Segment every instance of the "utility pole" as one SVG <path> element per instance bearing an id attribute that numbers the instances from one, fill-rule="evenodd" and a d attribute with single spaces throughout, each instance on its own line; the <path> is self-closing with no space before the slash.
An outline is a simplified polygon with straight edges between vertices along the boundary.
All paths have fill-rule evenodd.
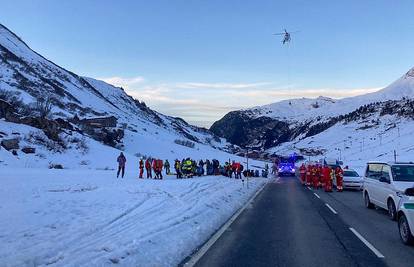
<path id="1" fill-rule="evenodd" d="M 394 160 L 395 164 L 397 161 L 397 157 L 396 150 L 394 150 Z"/>
<path id="2" fill-rule="evenodd" d="M 247 170 L 249 170 L 249 155 L 248 157 L 249 152 L 249 148 L 247 148 L 246 158 L 247 160 Z"/>

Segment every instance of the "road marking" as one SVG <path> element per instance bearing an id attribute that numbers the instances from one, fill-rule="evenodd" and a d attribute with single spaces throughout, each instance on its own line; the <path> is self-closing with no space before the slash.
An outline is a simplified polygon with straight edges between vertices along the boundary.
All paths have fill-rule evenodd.
<path id="1" fill-rule="evenodd" d="M 326 206 L 330 209 L 332 213 L 337 214 L 337 211 L 332 208 L 329 204 L 325 203 Z"/>
<path id="2" fill-rule="evenodd" d="M 184 265 L 186 267 L 193 267 L 204 255 L 214 244 L 221 236 L 230 226 L 247 207 L 251 205 L 253 201 L 265 187 L 266 183 L 259 189 L 256 192 L 243 207 L 238 210 L 217 232 L 213 234 L 213 235 Z"/>
<path id="3" fill-rule="evenodd" d="M 307 188 L 307 189 L 312 190 L 308 185 Z"/>
<path id="4" fill-rule="evenodd" d="M 351 227 L 349 228 L 366 246 L 379 258 L 385 258 L 385 256 L 378 250 L 369 242 L 360 234 L 353 228 Z"/>
<path id="5" fill-rule="evenodd" d="M 316 197 L 320 199 L 320 197 L 317 193 L 313 193 Z"/>

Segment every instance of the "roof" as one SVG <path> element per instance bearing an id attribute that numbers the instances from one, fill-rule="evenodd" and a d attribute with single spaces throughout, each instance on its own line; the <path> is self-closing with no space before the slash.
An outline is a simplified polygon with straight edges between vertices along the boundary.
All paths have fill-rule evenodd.
<path id="1" fill-rule="evenodd" d="M 398 162 L 388 161 L 390 162 L 382 161 L 368 161 L 367 164 L 378 164 L 395 165 L 405 165 L 409 164 L 410 165 L 414 165 L 414 162 Z"/>

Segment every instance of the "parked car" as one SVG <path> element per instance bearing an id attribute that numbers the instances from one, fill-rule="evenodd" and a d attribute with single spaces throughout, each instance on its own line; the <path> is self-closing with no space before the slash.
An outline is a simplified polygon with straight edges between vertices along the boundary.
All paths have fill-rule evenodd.
<path id="1" fill-rule="evenodd" d="M 410 188 L 405 191 L 404 195 L 401 200 L 398 208 L 397 217 L 399 231 L 402 242 L 407 245 L 414 245 L 414 188 Z"/>
<path id="2" fill-rule="evenodd" d="M 343 178 L 343 188 L 346 189 L 351 189 L 362 190 L 363 186 L 363 179 L 355 170 L 351 169 L 344 169 Z M 333 182 L 334 186 L 336 186 L 336 179 L 334 179 Z"/>
<path id="3" fill-rule="evenodd" d="M 406 189 L 414 186 L 414 163 L 397 163 L 375 162 L 368 162 L 364 178 L 363 193 L 364 200 L 366 208 L 373 208 L 375 206 L 388 210 L 388 214 L 391 219 L 396 220 L 397 210 L 396 208 L 400 201 Z"/>

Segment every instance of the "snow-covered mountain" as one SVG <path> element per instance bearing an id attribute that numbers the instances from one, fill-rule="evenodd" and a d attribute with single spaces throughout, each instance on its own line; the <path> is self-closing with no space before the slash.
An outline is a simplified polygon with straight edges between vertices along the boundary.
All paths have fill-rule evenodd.
<path id="1" fill-rule="evenodd" d="M 364 105 L 376 102 L 382 102 L 388 100 L 399 100 L 403 98 L 414 98 L 414 68 L 410 70 L 400 78 L 388 86 L 382 89 L 372 93 L 340 99 L 335 99 L 327 97 L 321 96 L 315 99 L 311 98 L 303 98 L 286 100 L 258 107 L 256 107 L 244 110 L 250 117 L 258 117 L 265 116 L 286 121 L 296 122 L 300 122 L 304 120 L 309 120 L 316 117 L 332 117 L 349 113 Z"/>
<path id="2" fill-rule="evenodd" d="M 78 155 L 79 151 L 76 147 L 83 146 L 106 152 L 100 154 L 116 154 L 118 148 L 132 155 L 160 157 L 181 158 L 195 154 L 200 157 L 219 157 L 228 158 L 228 154 L 222 151 L 231 149 L 233 146 L 205 129 L 190 125 L 181 119 L 164 115 L 150 109 L 142 102 L 129 96 L 123 89 L 92 78 L 82 77 L 57 65 L 34 51 L 14 33 L 0 23 L 0 120 L 0 139 L 3 143 L 3 147 L 9 147 L 8 151 L 0 149 L 2 161 L 7 163 L 24 161 L 16 159 L 28 159 L 25 164 L 37 166 L 51 163 L 47 151 L 52 149 L 59 153 L 52 158 L 70 166 L 80 164 L 87 165 L 91 162 L 102 163 L 102 167 L 107 167 L 99 157 L 75 160 L 69 154 Z M 23 147 L 36 148 L 35 157 L 19 152 Z M 11 151 L 17 155 L 12 156 Z M 91 153 L 85 153 L 85 157 Z"/>
<path id="3" fill-rule="evenodd" d="M 290 153 L 294 151 L 304 154 L 334 154 L 339 157 L 338 151 L 346 152 L 346 147 L 351 149 L 350 142 L 355 138 L 353 145 L 357 144 L 355 153 L 359 153 L 361 143 L 377 142 L 381 138 L 392 133 L 389 138 L 397 140 L 397 131 L 414 131 L 414 68 L 387 87 L 375 92 L 358 96 L 340 99 L 334 99 L 322 96 L 314 99 L 305 98 L 286 100 L 267 105 L 228 113 L 223 118 L 212 125 L 211 131 L 235 144 L 265 150 L 264 155 Z M 376 150 L 375 155 L 365 156 L 370 159 L 390 154 L 389 147 L 384 148 L 381 143 L 381 147 Z M 331 135 L 331 131 L 336 133 Z M 341 144 L 340 146 L 332 144 Z"/>

